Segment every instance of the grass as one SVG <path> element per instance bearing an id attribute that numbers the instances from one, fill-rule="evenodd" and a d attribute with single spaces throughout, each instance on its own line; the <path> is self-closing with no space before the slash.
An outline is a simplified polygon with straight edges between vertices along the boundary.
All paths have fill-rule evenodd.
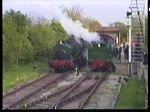
<path id="1" fill-rule="evenodd" d="M 125 84 L 123 84 L 121 89 L 118 101 L 116 105 L 116 109 L 144 109 L 145 105 L 145 94 L 144 81 L 143 81 L 136 79 L 131 79 Z"/>
<path id="2" fill-rule="evenodd" d="M 17 66 L 16 65 L 12 66 L 9 70 L 5 71 L 3 71 L 3 94 L 10 90 L 11 89 L 16 87 L 22 84 L 30 81 L 33 80 L 39 76 L 42 75 L 49 70 L 49 68 L 47 62 L 46 63 L 42 62 L 38 62 L 30 64 L 29 64 Z M 40 65 L 36 68 L 34 68 L 34 65 Z"/>

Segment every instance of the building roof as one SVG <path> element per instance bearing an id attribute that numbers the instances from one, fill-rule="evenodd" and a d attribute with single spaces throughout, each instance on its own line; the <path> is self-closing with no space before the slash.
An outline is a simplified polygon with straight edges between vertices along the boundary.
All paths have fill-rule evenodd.
<path id="1" fill-rule="evenodd" d="M 100 33 L 111 32 L 119 32 L 120 30 L 120 28 L 118 27 L 101 27 L 99 28 L 95 28 L 95 31 Z"/>

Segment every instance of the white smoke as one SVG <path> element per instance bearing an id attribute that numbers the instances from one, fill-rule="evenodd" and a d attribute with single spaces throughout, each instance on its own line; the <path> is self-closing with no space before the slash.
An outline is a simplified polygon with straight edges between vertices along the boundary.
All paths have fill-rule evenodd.
<path id="1" fill-rule="evenodd" d="M 82 38 L 89 42 L 95 41 L 98 42 L 103 42 L 103 40 L 98 33 L 94 32 L 96 33 L 91 33 L 86 29 L 85 29 L 80 21 L 77 21 L 75 22 L 64 14 L 62 13 L 60 9 L 56 10 L 58 9 L 55 10 L 56 15 L 56 19 L 58 19 L 58 20 L 62 25 L 66 31 L 69 35 L 73 34 L 74 36 Z"/>

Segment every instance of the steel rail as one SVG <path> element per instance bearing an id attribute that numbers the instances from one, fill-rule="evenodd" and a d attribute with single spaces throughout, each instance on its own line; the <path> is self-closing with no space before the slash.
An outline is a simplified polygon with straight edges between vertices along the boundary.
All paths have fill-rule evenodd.
<path id="1" fill-rule="evenodd" d="M 61 101 L 62 100 L 68 96 L 73 90 L 79 86 L 79 84 L 80 84 L 89 77 L 92 73 L 91 71 L 88 75 L 80 80 L 78 81 L 80 82 L 78 82 L 69 90 L 68 91 L 63 97 L 58 100 L 60 101 L 58 101 L 52 106 L 48 106 L 49 109 L 55 109 L 58 103 L 59 104 Z"/>
<path id="2" fill-rule="evenodd" d="M 94 87 L 91 91 L 86 97 L 86 98 L 82 100 L 79 104 L 76 109 L 82 109 L 83 107 L 87 102 L 91 96 L 95 91 L 98 87 L 100 83 L 102 83 L 103 80 L 107 78 L 107 74 L 105 72 L 105 75 L 97 81 L 95 85 L 94 86 Z"/>
<path id="3" fill-rule="evenodd" d="M 23 84 L 18 88 L 16 88 L 16 89 L 4 94 L 3 97 L 4 98 L 17 92 L 23 89 L 28 86 L 32 85 L 32 84 L 37 82 L 47 77 L 49 77 L 50 74 L 48 72 L 48 74 L 38 78 L 39 79 L 36 79 L 28 83 L 24 84 Z M 53 73 L 53 75 L 54 75 L 54 74 Z"/>
<path id="4" fill-rule="evenodd" d="M 85 94 L 85 93 L 90 91 L 94 86 L 97 82 L 95 82 L 95 83 L 91 85 L 85 89 L 80 92 L 77 93 L 73 95 L 62 100 L 55 106 L 55 110 L 56 109 L 60 106 L 63 106 L 61 105 L 72 100 L 83 94 Z"/>
<path id="5" fill-rule="evenodd" d="M 11 108 L 15 108 L 15 106 L 16 106 L 23 101 L 28 98 L 32 96 L 39 91 L 44 88 L 48 85 L 52 84 L 53 83 L 59 79 L 65 76 L 66 75 L 68 75 L 68 71 L 67 73 L 63 74 L 62 75 L 57 77 L 45 84 L 41 87 L 40 87 L 36 90 L 26 95 L 22 98 L 10 105 L 4 108 L 5 109 Z"/>
<path id="6" fill-rule="evenodd" d="M 40 98 L 32 102 L 28 102 L 30 103 L 26 104 L 26 108 L 29 108 L 37 104 L 38 103 L 40 103 L 46 100 L 56 96 L 59 95 L 59 94 L 64 92 L 71 88 L 72 86 L 76 84 L 76 82 L 72 84 L 63 88 L 62 88 L 59 90 L 53 93 L 42 98 Z"/>

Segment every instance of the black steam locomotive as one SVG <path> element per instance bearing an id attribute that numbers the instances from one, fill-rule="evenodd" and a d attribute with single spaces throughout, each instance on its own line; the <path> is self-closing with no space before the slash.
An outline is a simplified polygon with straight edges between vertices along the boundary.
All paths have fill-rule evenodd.
<path id="1" fill-rule="evenodd" d="M 53 60 L 49 63 L 49 66 L 55 69 L 56 73 L 58 71 L 66 71 L 71 69 L 75 69 L 77 67 L 81 67 L 85 65 L 87 61 L 87 50 L 89 43 L 83 39 L 82 38 L 78 38 L 73 35 L 71 35 L 71 36 L 67 41 L 63 42 L 60 41 L 59 45 L 57 45 L 54 49 L 54 56 Z"/>

